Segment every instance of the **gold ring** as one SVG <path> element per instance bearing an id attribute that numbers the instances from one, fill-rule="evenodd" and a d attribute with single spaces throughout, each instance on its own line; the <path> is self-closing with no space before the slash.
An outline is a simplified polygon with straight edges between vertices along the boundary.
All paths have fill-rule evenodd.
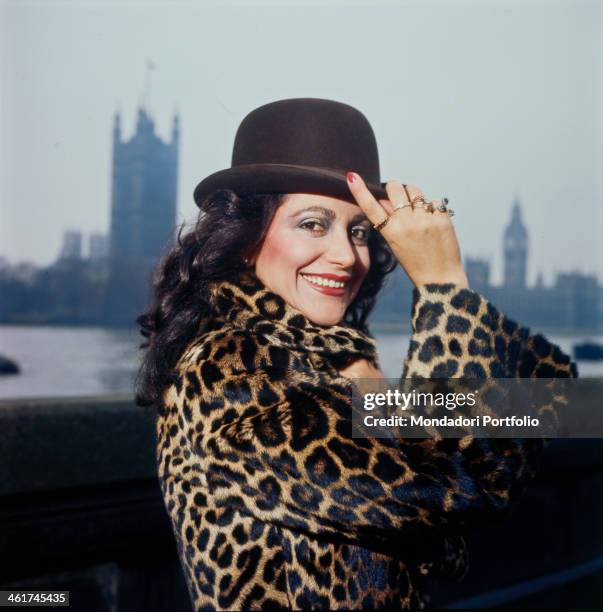
<path id="1" fill-rule="evenodd" d="M 397 205 L 393 207 L 393 211 L 396 212 L 394 211 L 400 210 L 407 207 L 411 207 L 411 204 L 407 204 L 409 203 L 403 205 L 401 204 Z"/>
<path id="2" fill-rule="evenodd" d="M 383 221 L 376 225 L 373 225 L 374 229 L 378 231 L 382 229 L 388 222 L 391 216 L 387 216 Z"/>
<path id="3" fill-rule="evenodd" d="M 428 203 L 423 195 L 418 195 L 414 197 L 410 202 L 411 205 L 415 205 L 418 202 Z"/>
<path id="4" fill-rule="evenodd" d="M 423 195 L 416 195 L 411 201 L 410 199 L 410 204 L 414 211 L 415 206 L 420 206 L 420 203 L 424 204 L 428 203 Z"/>

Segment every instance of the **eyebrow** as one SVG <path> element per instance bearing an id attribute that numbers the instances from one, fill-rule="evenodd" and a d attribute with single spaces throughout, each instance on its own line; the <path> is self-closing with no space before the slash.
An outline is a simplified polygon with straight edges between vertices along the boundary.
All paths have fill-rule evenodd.
<path id="1" fill-rule="evenodd" d="M 319 212 L 325 215 L 328 219 L 332 221 L 336 218 L 336 214 L 333 210 L 320 206 L 314 205 L 302 209 L 291 215 L 293 218 L 297 217 L 303 213 L 310 211 L 315 212 Z M 368 221 L 368 217 L 363 213 L 359 213 L 351 219 L 350 223 L 354 223 L 364 221 Z"/>

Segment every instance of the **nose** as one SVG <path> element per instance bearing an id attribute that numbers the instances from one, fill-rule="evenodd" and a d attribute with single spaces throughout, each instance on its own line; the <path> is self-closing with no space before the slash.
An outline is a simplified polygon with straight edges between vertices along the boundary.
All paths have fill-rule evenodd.
<path id="1" fill-rule="evenodd" d="M 355 264 L 357 256 L 356 251 L 346 231 L 342 230 L 337 232 L 332 235 L 329 241 L 329 245 L 326 256 L 329 262 L 338 267 L 349 271 Z"/>

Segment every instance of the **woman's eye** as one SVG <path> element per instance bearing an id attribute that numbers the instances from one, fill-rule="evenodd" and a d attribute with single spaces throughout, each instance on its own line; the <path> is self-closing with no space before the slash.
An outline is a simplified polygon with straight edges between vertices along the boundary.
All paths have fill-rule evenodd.
<path id="1" fill-rule="evenodd" d="M 355 227 L 352 231 L 354 238 L 356 238 L 363 242 L 367 242 L 369 234 L 369 229 L 365 227 L 359 226 L 361 227 Z"/>
<path id="2" fill-rule="evenodd" d="M 300 227 L 307 229 L 313 233 L 317 231 L 323 230 L 325 229 L 322 223 L 316 220 L 307 220 L 300 224 Z"/>

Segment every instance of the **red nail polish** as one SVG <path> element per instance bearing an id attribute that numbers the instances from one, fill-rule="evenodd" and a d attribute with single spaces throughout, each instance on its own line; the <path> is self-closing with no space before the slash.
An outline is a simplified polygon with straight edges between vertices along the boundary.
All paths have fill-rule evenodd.
<path id="1" fill-rule="evenodd" d="M 355 173 L 351 172 L 348 172 L 346 175 L 347 180 L 352 183 L 355 182 L 356 178 L 356 177 Z"/>

